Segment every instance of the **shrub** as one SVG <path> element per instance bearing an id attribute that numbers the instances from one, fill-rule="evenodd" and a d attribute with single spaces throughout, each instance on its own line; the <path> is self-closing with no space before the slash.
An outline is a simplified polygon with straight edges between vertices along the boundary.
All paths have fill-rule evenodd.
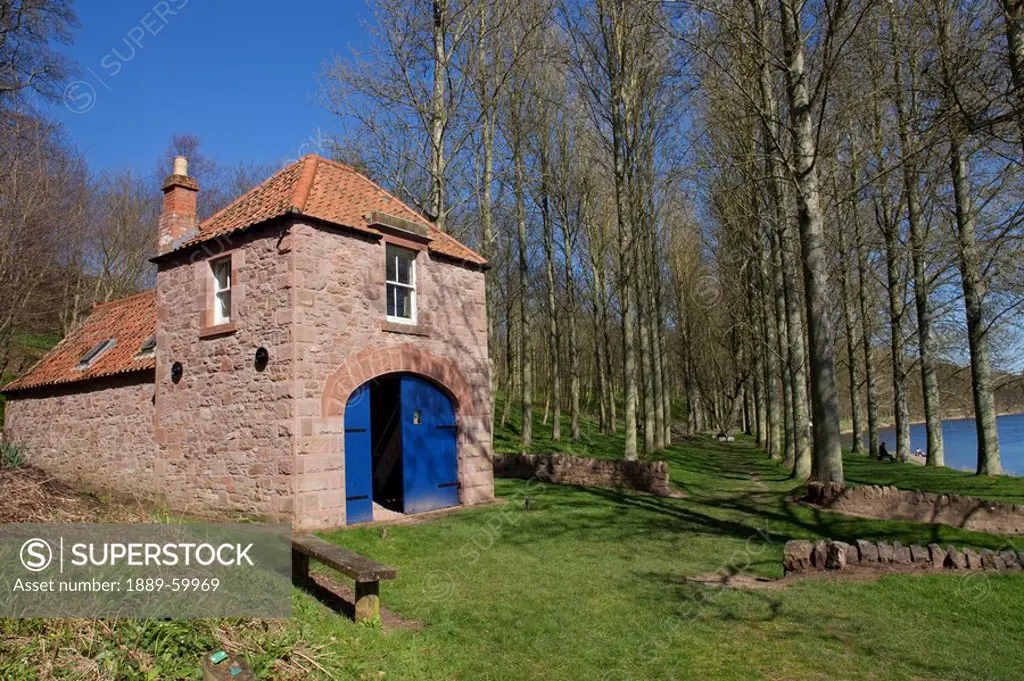
<path id="1" fill-rule="evenodd" d="M 0 468 L 5 469 L 14 469 L 21 468 L 24 464 L 24 459 L 22 449 L 18 444 L 5 440 L 0 440 Z"/>

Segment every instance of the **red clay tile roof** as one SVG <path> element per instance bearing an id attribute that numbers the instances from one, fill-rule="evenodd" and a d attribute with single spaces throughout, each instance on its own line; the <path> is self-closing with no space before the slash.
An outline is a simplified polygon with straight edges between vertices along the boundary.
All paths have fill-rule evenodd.
<path id="1" fill-rule="evenodd" d="M 112 375 L 154 369 L 155 357 L 136 358 L 143 344 L 154 334 L 156 326 L 156 291 L 148 291 L 134 296 L 95 305 L 91 315 L 24 375 L 3 388 L 5 393 L 48 385 L 72 383 Z M 85 371 L 76 368 L 83 356 L 96 345 L 112 338 L 116 338 L 116 345 L 101 355 Z"/>
<path id="2" fill-rule="evenodd" d="M 187 248 L 222 235 L 242 230 L 270 219 L 290 214 L 305 216 L 377 236 L 380 231 L 370 226 L 369 216 L 377 211 L 425 226 L 431 241 L 428 247 L 430 251 L 455 259 L 479 265 L 487 264 L 481 256 L 438 228 L 386 191 L 350 167 L 315 155 L 308 155 L 286 167 L 202 223 L 196 236 L 182 243 L 180 248 Z"/>

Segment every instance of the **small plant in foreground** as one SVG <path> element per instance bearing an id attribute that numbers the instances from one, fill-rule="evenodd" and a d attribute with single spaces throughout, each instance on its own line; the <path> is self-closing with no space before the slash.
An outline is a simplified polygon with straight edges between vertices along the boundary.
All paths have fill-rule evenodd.
<path id="1" fill-rule="evenodd" d="M 24 459 L 21 447 L 15 443 L 5 440 L 0 440 L 0 468 L 8 470 L 21 468 L 24 464 Z"/>
<path id="2" fill-rule="evenodd" d="M 382 617 L 378 614 L 361 621 L 360 626 L 370 629 L 379 630 L 383 629 Z"/>

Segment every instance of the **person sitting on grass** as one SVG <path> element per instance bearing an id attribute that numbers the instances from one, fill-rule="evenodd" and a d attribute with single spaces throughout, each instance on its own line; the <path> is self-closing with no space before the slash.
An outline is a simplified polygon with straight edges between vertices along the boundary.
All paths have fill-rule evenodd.
<path id="1" fill-rule="evenodd" d="M 893 455 L 888 452 L 886 442 L 881 440 L 878 451 L 878 460 L 882 460 L 887 458 L 894 462 L 897 460 Z"/>

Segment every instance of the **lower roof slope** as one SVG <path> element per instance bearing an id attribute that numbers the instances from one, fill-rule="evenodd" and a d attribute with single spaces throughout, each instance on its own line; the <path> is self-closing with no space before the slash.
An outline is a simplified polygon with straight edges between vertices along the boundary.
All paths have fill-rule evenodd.
<path id="1" fill-rule="evenodd" d="M 95 305 L 90 316 L 21 377 L 4 387 L 3 392 L 8 393 L 51 385 L 67 384 L 120 374 L 155 369 L 154 355 L 140 356 L 141 347 L 156 332 L 156 291 L 148 291 L 130 297 Z M 102 354 L 87 368 L 79 370 L 78 366 L 84 355 L 99 344 L 112 339 L 117 343 Z"/>

